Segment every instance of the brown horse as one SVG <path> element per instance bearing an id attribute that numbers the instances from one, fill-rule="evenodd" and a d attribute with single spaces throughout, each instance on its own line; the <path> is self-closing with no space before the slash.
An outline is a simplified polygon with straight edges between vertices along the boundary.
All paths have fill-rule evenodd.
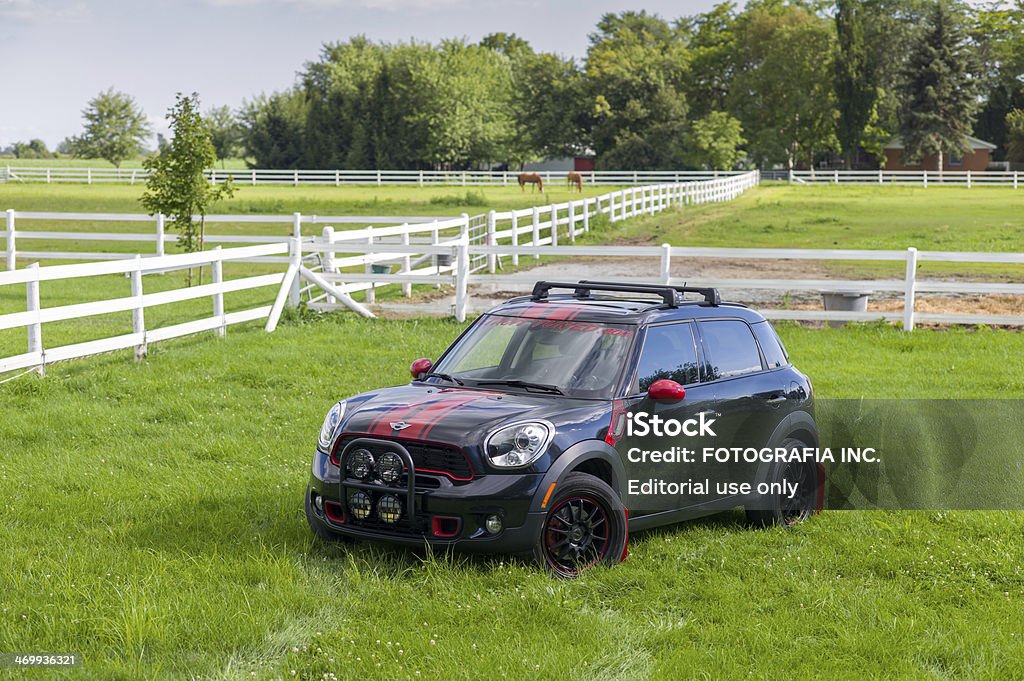
<path id="1" fill-rule="evenodd" d="M 571 191 L 574 186 L 578 192 L 582 192 L 582 185 L 583 179 L 581 173 L 574 171 L 570 171 L 567 175 L 567 182 Z"/>
<path id="2" fill-rule="evenodd" d="M 518 175 L 518 183 L 522 190 L 525 191 L 525 186 L 527 183 L 535 186 L 530 188 L 532 192 L 535 187 L 536 188 L 543 193 L 543 181 L 540 175 L 535 173 L 522 173 Z"/>

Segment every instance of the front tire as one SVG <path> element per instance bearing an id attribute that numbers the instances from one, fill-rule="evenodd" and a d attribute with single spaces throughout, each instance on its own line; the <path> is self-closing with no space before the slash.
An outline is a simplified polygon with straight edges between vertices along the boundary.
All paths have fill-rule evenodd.
<path id="1" fill-rule="evenodd" d="M 600 479 L 586 473 L 572 472 L 560 483 L 550 502 L 534 552 L 537 563 L 559 578 L 573 578 L 597 564 L 612 565 L 621 561 L 627 547 L 628 527 L 625 507 L 612 488 Z"/>

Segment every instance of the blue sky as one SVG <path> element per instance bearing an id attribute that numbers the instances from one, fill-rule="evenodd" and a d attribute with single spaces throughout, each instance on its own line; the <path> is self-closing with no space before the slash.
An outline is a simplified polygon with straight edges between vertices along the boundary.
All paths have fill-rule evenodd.
<path id="1" fill-rule="evenodd" d="M 205 106 L 226 104 L 236 108 L 245 97 L 290 86 L 303 63 L 317 57 L 321 43 L 363 34 L 381 41 L 410 40 L 435 41 L 444 37 L 465 37 L 474 41 L 488 33 L 502 30 L 522 35 L 538 49 L 579 56 L 585 53 L 589 33 L 603 12 L 642 8 L 670 19 L 707 10 L 715 0 L 648 0 L 644 2 L 495 0 L 123 0 L 0 0 L 0 147 L 39 136 L 52 146 L 81 129 L 81 110 L 93 95 L 111 86 L 135 96 L 158 130 L 164 129 L 163 116 L 177 91 L 199 91 Z"/>

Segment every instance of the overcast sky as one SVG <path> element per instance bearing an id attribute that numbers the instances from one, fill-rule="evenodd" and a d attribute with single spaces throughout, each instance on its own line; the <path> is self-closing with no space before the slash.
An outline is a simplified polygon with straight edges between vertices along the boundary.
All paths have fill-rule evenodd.
<path id="1" fill-rule="evenodd" d="M 670 19 L 708 10 L 715 0 L 648 0 L 644 2 L 583 0 L 283 0 L 0 0 L 0 147 L 39 136 L 52 148 L 63 138 L 81 131 L 81 110 L 92 96 L 111 86 L 135 97 L 160 131 L 166 129 L 162 118 L 177 91 L 199 91 L 204 107 L 226 104 L 236 108 L 245 97 L 290 86 L 304 63 L 317 57 L 322 43 L 361 34 L 383 41 L 409 40 L 436 41 L 445 37 L 464 37 L 474 41 L 493 31 L 513 32 L 529 40 L 536 49 L 577 56 L 584 55 L 589 34 L 602 13 L 641 8 Z"/>

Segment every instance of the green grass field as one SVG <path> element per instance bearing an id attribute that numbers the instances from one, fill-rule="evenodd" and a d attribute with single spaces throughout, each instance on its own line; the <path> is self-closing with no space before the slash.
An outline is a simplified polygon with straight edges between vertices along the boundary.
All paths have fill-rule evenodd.
<path id="1" fill-rule="evenodd" d="M 0 423 L 0 538 L 0 640 L 6 650 L 82 651 L 86 665 L 68 678 L 365 679 L 465 678 L 624 679 L 1007 679 L 1024 677 L 1024 513 L 825 512 L 793 532 L 748 530 L 737 512 L 633 538 L 630 560 L 616 568 L 594 570 L 575 582 L 559 582 L 515 559 L 436 556 L 371 544 L 324 546 L 312 541 L 300 507 L 314 439 L 326 408 L 345 395 L 407 380 L 406 367 L 415 356 L 435 356 L 461 327 L 447 320 L 365 321 L 336 316 L 317 321 L 294 318 L 270 337 L 254 327 L 231 332 L 224 341 L 205 336 L 155 346 L 142 364 L 121 353 L 52 366 L 46 379 L 24 377 L 0 386 L 5 416 Z M 1024 335 L 997 331 L 922 331 L 909 335 L 877 326 L 822 329 L 782 326 L 779 330 L 797 364 L 813 377 L 818 397 L 1024 397 Z"/>

